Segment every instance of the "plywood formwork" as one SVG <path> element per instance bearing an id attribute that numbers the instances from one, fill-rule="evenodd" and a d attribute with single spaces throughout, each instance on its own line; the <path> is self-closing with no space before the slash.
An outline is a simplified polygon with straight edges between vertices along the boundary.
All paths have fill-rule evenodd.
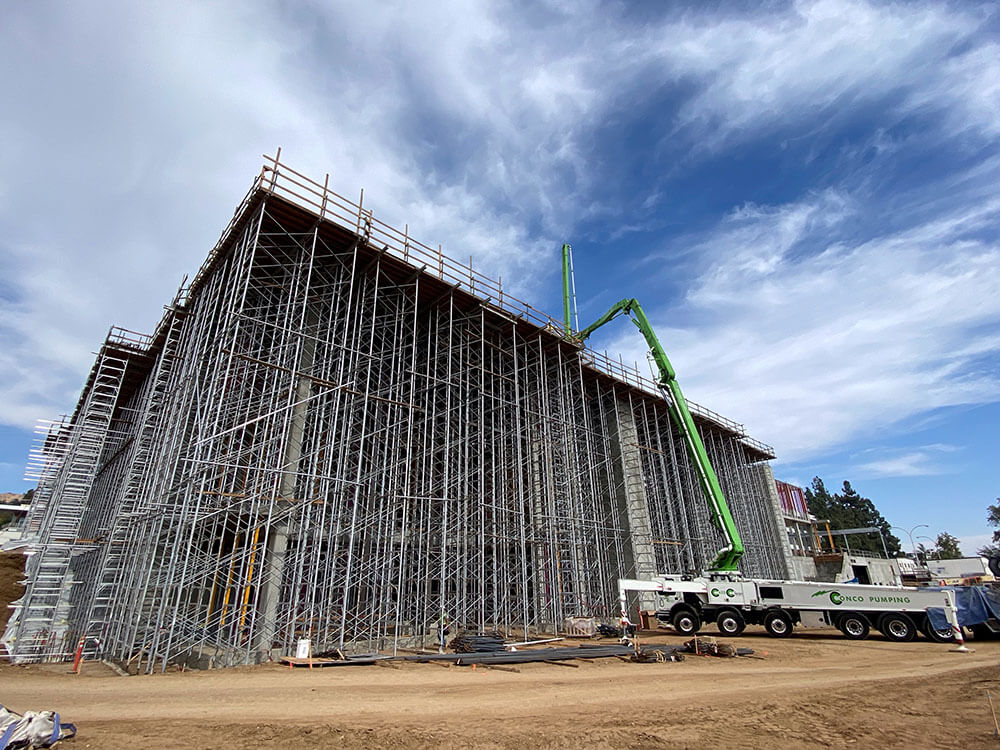
<path id="1" fill-rule="evenodd" d="M 568 615 L 617 618 L 616 578 L 701 569 L 721 546 L 679 437 L 653 384 L 621 363 L 563 340 L 559 323 L 505 293 L 500 284 L 377 221 L 371 212 L 271 159 L 266 165 L 194 281 L 180 291 L 151 337 L 112 329 L 73 416 L 48 427 L 38 453 L 40 483 L 32 518 L 35 573 L 6 638 L 16 661 L 62 658 L 84 637 L 85 650 L 154 670 L 176 660 L 217 666 L 255 662 L 308 637 L 315 649 L 382 650 L 432 643 L 441 621 L 526 633 L 557 632 Z M 778 525 L 754 465 L 774 456 L 733 421 L 691 405 L 748 549 L 742 566 L 748 574 L 780 576 L 786 572 Z"/>

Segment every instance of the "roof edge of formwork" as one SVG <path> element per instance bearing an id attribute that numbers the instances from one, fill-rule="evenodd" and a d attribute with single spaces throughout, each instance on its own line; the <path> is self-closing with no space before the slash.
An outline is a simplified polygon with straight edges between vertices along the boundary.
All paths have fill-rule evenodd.
<path id="1" fill-rule="evenodd" d="M 113 326 L 96 352 L 94 361 L 89 371 L 67 426 L 75 425 L 82 407 L 96 379 L 102 357 L 108 354 L 113 354 L 122 359 L 132 362 L 146 360 L 147 366 L 155 355 L 155 350 L 148 346 L 142 347 L 125 342 L 119 332 L 126 330 Z M 130 372 L 130 377 L 137 377 Z M 142 375 L 137 375 L 141 379 Z"/>
<path id="2" fill-rule="evenodd" d="M 215 245 L 199 268 L 191 282 L 178 296 L 177 302 L 184 305 L 195 296 L 202 285 L 225 256 L 226 251 L 231 247 L 230 239 L 245 222 L 267 191 L 260 188 L 261 176 L 258 176 L 236 209 L 232 218 L 224 229 Z"/>

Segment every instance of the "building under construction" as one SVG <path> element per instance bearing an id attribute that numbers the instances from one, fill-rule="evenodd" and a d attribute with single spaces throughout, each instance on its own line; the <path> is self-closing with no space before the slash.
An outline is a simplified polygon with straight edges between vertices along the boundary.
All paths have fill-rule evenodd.
<path id="1" fill-rule="evenodd" d="M 499 284 L 380 221 L 368 210 L 270 158 L 192 283 L 183 285 L 151 336 L 113 329 L 98 354 L 74 413 L 44 427 L 32 461 L 40 479 L 28 525 L 28 586 L 4 638 L 15 662 L 66 658 L 83 638 L 85 651 L 153 671 L 177 661 L 217 666 L 254 663 L 309 637 L 315 650 L 373 651 L 432 644 L 442 618 L 469 627 L 527 634 L 561 631 L 565 617 L 581 615 L 618 620 L 617 578 L 700 570 L 722 544 L 661 394 L 635 370 L 567 339 L 559 322 L 507 294 Z M 692 410 L 747 547 L 741 570 L 750 576 L 786 576 L 787 542 L 767 464 L 772 450 L 748 437 L 740 425 L 692 404 Z"/>

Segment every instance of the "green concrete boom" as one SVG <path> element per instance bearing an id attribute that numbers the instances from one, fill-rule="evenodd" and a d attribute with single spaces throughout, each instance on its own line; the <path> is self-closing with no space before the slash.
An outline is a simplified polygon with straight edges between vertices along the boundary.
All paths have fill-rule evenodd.
<path id="1" fill-rule="evenodd" d="M 569 319 L 569 268 L 565 245 L 563 251 L 563 279 L 566 337 L 582 343 L 594 332 L 620 315 L 628 315 L 644 337 L 650 349 L 658 371 L 656 383 L 665 397 L 670 415 L 683 437 L 704 494 L 709 504 L 712 520 L 726 540 L 726 545 L 719 551 L 709 567 L 711 572 L 736 572 L 744 551 L 744 547 L 718 479 L 679 385 L 673 368 L 638 300 L 632 297 L 620 300 L 595 322 L 573 335 Z"/>

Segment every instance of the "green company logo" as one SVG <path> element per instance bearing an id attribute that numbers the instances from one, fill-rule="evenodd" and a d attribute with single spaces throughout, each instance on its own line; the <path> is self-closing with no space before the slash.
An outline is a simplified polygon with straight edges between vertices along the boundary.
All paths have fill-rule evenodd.
<path id="1" fill-rule="evenodd" d="M 828 594 L 832 604 L 836 605 L 840 605 L 844 600 L 843 596 L 837 591 L 833 590 L 829 591 L 825 590 L 816 591 L 812 596 L 813 598 Z"/>
<path id="2" fill-rule="evenodd" d="M 720 590 L 717 588 L 713 588 L 710 593 L 714 597 L 719 597 L 721 594 Z"/>
<path id="3" fill-rule="evenodd" d="M 910 597 L 906 596 L 892 595 L 875 595 L 870 593 L 866 596 L 862 594 L 849 594 L 845 595 L 835 590 L 819 590 L 812 594 L 813 598 L 824 595 L 828 595 L 832 604 L 837 605 L 847 602 L 872 605 L 873 604 L 911 604 Z"/>
<path id="4" fill-rule="evenodd" d="M 716 597 L 721 597 L 722 593 L 719 588 L 712 588 L 710 592 L 711 596 Z M 725 593 L 726 596 L 733 599 L 736 595 L 735 590 L 731 588 L 728 588 Z"/>

